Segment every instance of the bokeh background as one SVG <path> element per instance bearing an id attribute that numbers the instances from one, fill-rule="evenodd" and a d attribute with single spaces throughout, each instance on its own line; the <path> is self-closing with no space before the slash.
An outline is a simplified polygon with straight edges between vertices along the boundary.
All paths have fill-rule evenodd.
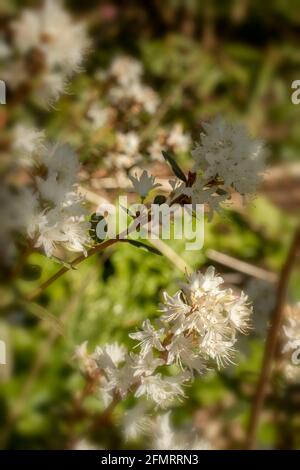
<path id="1" fill-rule="evenodd" d="M 186 252 L 182 241 L 166 241 L 165 256 L 157 257 L 123 244 L 96 256 L 81 264 L 78 270 L 67 273 L 43 293 L 35 304 L 15 307 L 14 299 L 18 292 L 26 293 L 57 270 L 57 264 L 39 254 L 31 255 L 30 263 L 43 267 L 40 280 L 25 273 L 22 279 L 15 280 L 7 268 L 3 269 L 0 299 L 0 338 L 7 343 L 8 366 L 0 366 L 0 432 L 2 449 L 55 449 L 80 447 L 79 440 L 97 448 L 144 448 L 146 442 L 125 443 L 117 422 L 127 402 L 118 407 L 115 418 L 104 427 L 91 425 L 102 411 L 96 396 L 87 397 L 80 411 L 76 410 L 76 398 L 84 386 L 84 380 L 72 358 L 76 345 L 88 340 L 91 350 L 95 345 L 116 340 L 126 344 L 129 332 L 138 327 L 144 319 L 158 317 L 157 307 L 163 290 L 173 293 L 184 276 L 183 266 L 201 270 L 212 263 L 223 276 L 227 284 L 246 291 L 254 304 L 254 330 L 240 345 L 237 365 L 197 379 L 187 391 L 188 398 L 173 409 L 174 425 L 185 429 L 196 427 L 213 448 L 242 448 L 251 402 L 260 368 L 269 317 L 275 302 L 276 281 L 300 213 L 300 107 L 291 103 L 292 81 L 300 78 L 300 2 L 296 0 L 277 0 L 270 2 L 244 0 L 223 2 L 198 0 L 132 1 L 69 1 L 64 4 L 75 19 L 86 22 L 91 44 L 81 71 L 70 80 L 67 92 L 52 106 L 43 106 L 27 89 L 8 86 L 7 104 L 0 106 L 0 149 L 2 170 L 10 159 L 7 142 L 16 123 L 28 123 L 44 130 L 49 138 L 70 143 L 78 151 L 82 165 L 81 186 L 85 189 L 91 208 L 104 199 L 113 202 L 120 191 L 126 189 L 127 160 L 118 155 L 116 148 L 116 130 L 126 133 L 133 131 L 140 135 L 139 164 L 167 182 L 171 172 L 160 159 L 151 157 L 150 144 L 158 141 L 163 145 L 174 127 L 191 142 L 199 138 L 202 121 L 217 115 L 244 122 L 254 137 L 266 139 L 269 150 L 268 172 L 257 196 L 245 206 L 233 198 L 233 205 L 205 225 L 205 246 L 200 252 Z M 263 448 L 300 448 L 300 375 L 287 376 L 283 359 L 278 355 L 278 372 L 272 382 L 264 409 L 258 435 L 258 447 Z M 107 105 L 109 80 L 105 74 L 114 59 L 124 55 L 138 61 L 143 67 L 142 82 L 156 91 L 159 107 L 139 118 L 118 109 L 118 102 L 110 106 L 114 115 L 113 125 L 97 126 L 95 108 Z M 0 25 L 4 35 L 9 36 L 9 22 L 18 17 L 24 8 L 40 6 L 38 1 L 0 0 Z M 291 279 L 288 303 L 293 305 L 300 301 L 300 276 L 298 263 Z M 189 145 L 179 145 L 178 158 L 186 170 L 190 164 Z M 1 63 L 0 78 L 7 73 L 4 58 Z M 63 324 L 63 331 L 57 328 L 55 318 Z M 130 167 L 134 155 L 127 155 Z"/>

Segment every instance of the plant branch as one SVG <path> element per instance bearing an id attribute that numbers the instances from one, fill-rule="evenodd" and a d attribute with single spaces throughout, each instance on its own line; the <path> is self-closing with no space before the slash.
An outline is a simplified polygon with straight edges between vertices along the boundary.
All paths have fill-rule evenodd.
<path id="1" fill-rule="evenodd" d="M 114 244 L 120 240 L 117 238 L 115 239 L 110 239 L 95 246 L 88 250 L 87 255 L 83 254 L 74 259 L 72 263 L 70 263 L 70 267 L 64 266 L 32 292 L 25 296 L 25 300 L 28 302 L 31 302 L 37 298 L 45 290 L 54 282 L 70 270 L 73 269 L 82 262 L 87 259 Z"/>
<path id="2" fill-rule="evenodd" d="M 296 230 L 285 262 L 282 268 L 278 283 L 276 304 L 273 312 L 272 319 L 266 342 L 262 366 L 253 401 L 250 417 L 246 447 L 248 449 L 253 449 L 255 446 L 256 437 L 262 411 L 272 370 L 272 366 L 276 351 L 277 344 L 283 317 L 290 277 L 296 262 L 297 256 L 300 252 L 300 225 Z"/>
<path id="3" fill-rule="evenodd" d="M 71 262 L 69 266 L 64 266 L 36 289 L 32 292 L 25 296 L 24 301 L 31 302 L 37 298 L 54 282 L 70 270 L 73 269 L 82 262 L 94 255 L 115 244 L 121 240 L 126 239 L 130 233 L 134 232 L 136 228 L 136 224 L 133 223 L 132 225 L 128 227 L 122 232 L 117 235 L 116 238 L 109 239 L 89 249 L 86 255 L 82 254 L 80 255 Z M 140 226 L 145 225 L 145 223 L 149 222 L 148 216 L 142 216 L 139 222 Z"/>
<path id="4" fill-rule="evenodd" d="M 278 278 L 276 274 L 254 265 L 246 262 L 212 249 L 208 249 L 206 252 L 206 256 L 213 261 L 216 262 L 252 277 L 266 281 L 272 283 L 277 282 Z"/>

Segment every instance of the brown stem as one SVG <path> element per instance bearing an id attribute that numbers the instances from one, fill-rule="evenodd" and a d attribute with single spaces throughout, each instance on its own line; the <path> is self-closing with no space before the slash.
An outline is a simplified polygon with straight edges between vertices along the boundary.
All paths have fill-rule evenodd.
<path id="1" fill-rule="evenodd" d="M 116 243 L 120 239 L 116 238 L 117 239 L 110 239 L 90 249 L 86 255 L 83 254 L 74 259 L 72 263 L 71 262 L 71 267 L 64 266 L 32 292 L 25 296 L 25 300 L 29 302 L 34 300 L 46 289 L 54 282 L 71 269 L 76 267 L 79 264 L 88 258 L 110 246 Z"/>
<path id="2" fill-rule="evenodd" d="M 250 417 L 246 446 L 247 449 L 253 449 L 255 446 L 256 436 L 259 424 L 261 412 L 263 407 L 272 370 L 272 365 L 276 350 L 287 294 L 290 277 L 300 250 L 300 225 L 296 230 L 296 231 L 284 264 L 282 268 L 278 284 L 276 304 L 273 312 L 271 326 L 269 330 L 266 342 L 262 367 L 256 389 L 255 395 L 253 401 Z"/>
<path id="3" fill-rule="evenodd" d="M 126 239 L 136 229 L 136 225 L 134 223 L 122 232 L 117 235 L 116 238 L 106 240 L 98 245 L 89 249 L 86 255 L 83 254 L 77 257 L 70 265 L 70 267 L 66 266 L 63 267 L 47 280 L 43 283 L 36 289 L 32 292 L 27 295 L 24 300 L 30 302 L 34 300 L 46 289 L 54 282 L 71 269 L 76 267 L 79 264 L 85 260 L 98 253 L 122 240 Z M 141 216 L 139 222 L 140 226 L 145 225 L 149 220 L 148 215 L 146 216 Z"/>

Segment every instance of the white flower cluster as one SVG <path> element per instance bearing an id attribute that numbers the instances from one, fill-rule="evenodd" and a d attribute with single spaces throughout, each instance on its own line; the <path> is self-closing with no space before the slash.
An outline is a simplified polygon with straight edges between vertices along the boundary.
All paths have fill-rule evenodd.
<path id="1" fill-rule="evenodd" d="M 19 123 L 15 125 L 12 131 L 12 148 L 13 152 L 21 165 L 32 167 L 34 164 L 33 155 L 43 151 L 44 149 L 45 134 L 44 131 L 38 130 L 31 126 L 23 123 Z"/>
<path id="2" fill-rule="evenodd" d="M 122 420 L 122 429 L 124 437 L 126 441 L 135 440 L 139 438 L 143 435 L 150 438 L 149 443 L 149 448 L 155 450 L 207 450 L 211 449 L 210 443 L 205 439 L 198 437 L 195 429 L 175 429 L 171 423 L 171 413 L 170 411 L 157 415 L 153 417 L 147 414 L 147 404 L 143 401 L 137 403 L 135 406 L 126 411 Z"/>
<path id="3" fill-rule="evenodd" d="M 299 303 L 292 307 L 288 307 L 288 314 L 286 318 L 285 324 L 283 326 L 283 339 L 284 345 L 282 351 L 283 354 L 290 354 L 289 360 L 284 362 L 284 373 L 289 382 L 300 382 L 300 305 Z"/>
<path id="4" fill-rule="evenodd" d="M 162 150 L 171 150 L 176 153 L 186 153 L 190 145 L 190 136 L 184 132 L 182 123 L 176 123 L 170 128 L 161 127 L 158 121 L 157 126 L 152 122 L 152 118 L 160 103 L 159 96 L 154 90 L 143 82 L 143 67 L 142 63 L 126 55 L 120 55 L 113 59 L 107 70 L 100 70 L 95 75 L 98 93 L 92 92 L 86 94 L 83 101 L 86 105 L 84 125 L 89 133 L 91 126 L 96 133 L 96 138 L 101 138 L 102 146 L 107 136 L 107 146 L 105 153 L 106 157 L 105 162 L 108 168 L 115 170 L 114 176 L 120 183 L 124 185 L 123 170 L 128 171 L 142 163 L 145 154 L 153 160 L 163 161 Z M 108 135 L 111 130 L 112 136 Z"/>
<path id="5" fill-rule="evenodd" d="M 245 126 L 238 124 L 234 125 L 226 121 L 220 117 L 216 117 L 212 122 L 203 124 L 205 132 L 201 134 L 201 143 L 196 146 L 192 153 L 195 163 L 194 170 L 200 172 L 204 185 L 210 182 L 221 183 L 221 187 L 226 191 L 231 187 L 243 195 L 254 192 L 258 184 L 261 180 L 261 176 L 264 169 L 264 155 L 263 142 L 259 140 L 255 140 L 250 138 Z"/>
<path id="6" fill-rule="evenodd" d="M 116 132 L 116 141 L 114 149 L 108 153 L 108 166 L 119 169 L 126 168 L 128 169 L 143 161 L 142 149 L 145 147 L 147 153 L 150 157 L 152 161 L 164 161 L 162 154 L 162 151 L 171 150 L 176 153 L 183 153 L 187 152 L 190 145 L 190 139 L 189 135 L 183 132 L 183 128 L 181 124 L 177 123 L 169 130 L 161 128 L 158 130 L 156 138 L 149 144 L 143 141 L 142 130 L 140 134 L 137 130 L 131 130 L 125 133 L 121 132 Z M 110 116 L 113 115 L 103 108 L 102 113 L 98 107 L 98 112 L 102 115 Z M 103 125 L 105 124 L 99 115 L 99 122 Z"/>
<path id="7" fill-rule="evenodd" d="M 137 111 L 142 109 L 149 114 L 154 114 L 159 103 L 158 97 L 154 90 L 148 86 L 144 85 L 141 81 L 143 70 L 142 66 L 138 61 L 126 56 L 119 56 L 114 59 L 110 67 L 104 77 L 115 81 L 114 85 L 110 88 L 109 93 L 112 102 L 120 106 L 123 102 L 124 106 L 128 106 L 129 103 L 135 106 Z"/>
<path id="8" fill-rule="evenodd" d="M 171 422 L 171 413 L 170 411 L 154 416 L 147 415 L 147 404 L 144 402 L 138 402 L 136 405 L 126 411 L 122 419 L 121 427 L 122 433 L 126 442 L 131 441 L 135 441 L 144 437 L 146 438 L 146 448 L 153 450 L 212 450 L 211 443 L 206 439 L 199 437 L 196 429 L 174 428 Z M 102 448 L 97 444 L 92 443 L 84 439 L 82 439 L 76 443 L 74 450 L 98 450 Z"/>
<path id="9" fill-rule="evenodd" d="M 154 450 L 210 450 L 212 445 L 206 440 L 195 436 L 196 432 L 190 432 L 178 431 L 173 428 L 170 421 L 170 412 L 158 416 L 153 424 L 152 433 L 152 444 L 151 448 Z"/>
<path id="10" fill-rule="evenodd" d="M 201 373 L 213 360 L 219 368 L 232 362 L 235 351 L 234 346 L 237 340 L 237 332 L 246 334 L 250 328 L 250 318 L 252 310 L 248 303 L 248 297 L 242 292 L 239 297 L 230 289 L 224 289 L 220 287 L 223 282 L 222 277 L 216 275 L 213 267 L 209 267 L 204 275 L 200 272 L 194 273 L 188 278 L 188 282 L 182 285 L 182 290 L 178 292 L 172 297 L 165 293 L 165 301 L 161 308 L 163 314 L 161 319 L 163 323 L 167 325 L 172 335 L 172 339 L 166 347 L 168 351 L 168 363 L 176 362 L 191 372 L 196 371 Z"/>
<path id="11" fill-rule="evenodd" d="M 5 55 L 8 61 L 5 65 L 5 80 L 12 86 L 17 87 L 23 83 L 32 80 L 32 72 L 36 77 L 35 83 L 37 96 L 44 102 L 48 103 L 57 100 L 61 93 L 65 92 L 67 82 L 74 72 L 78 72 L 84 56 L 89 46 L 89 41 L 86 34 L 86 28 L 84 23 L 75 23 L 63 7 L 60 0 L 45 0 L 40 9 L 24 9 L 19 17 L 12 25 L 12 42 L 10 53 Z"/>
<path id="12" fill-rule="evenodd" d="M 146 319 L 140 331 L 129 334 L 130 338 L 138 341 L 139 353 L 126 352 L 124 348 L 115 344 L 97 348 L 91 356 L 87 355 L 85 343 L 77 352 L 84 370 L 88 371 L 97 369 L 99 372 L 101 392 L 107 405 L 115 399 L 123 399 L 128 393 L 132 393 L 138 398 L 147 398 L 158 407 L 166 408 L 172 405 L 175 399 L 183 399 L 185 395 L 183 388 L 185 383 L 192 380 L 195 375 L 205 373 L 215 362 L 219 368 L 232 362 L 238 332 L 246 333 L 249 328 L 251 309 L 244 294 L 237 296 L 229 289 L 220 289 L 223 279 L 215 274 L 214 268 L 209 267 L 204 275 L 199 272 L 195 273 L 188 278 L 188 282 L 182 285 L 182 289 L 172 297 L 164 293 L 165 302 L 161 306 L 161 316 L 156 328 Z M 176 375 L 170 373 L 175 367 Z"/>
<path id="13" fill-rule="evenodd" d="M 85 246 L 88 242 L 88 234 L 89 223 L 85 221 L 86 215 L 83 198 L 78 191 L 77 184 L 78 161 L 77 156 L 68 145 L 43 145 L 43 149 L 39 151 L 30 186 L 17 188 L 13 191 L 7 186 L 2 187 L 0 196 L 2 229 L 1 234 L 2 247 L 12 246 L 12 242 L 18 233 L 29 237 L 34 247 L 42 247 L 48 257 L 53 255 L 56 246 L 62 246 L 69 250 L 79 252 L 85 252 Z M 38 136 L 38 149 L 41 144 L 40 136 Z"/>
<path id="14" fill-rule="evenodd" d="M 262 141 L 250 138 L 245 127 L 241 124 L 234 124 L 226 121 L 220 117 L 217 117 L 210 122 L 203 124 L 204 132 L 200 134 L 201 140 L 191 152 L 195 163 L 192 170 L 195 176 L 193 185 L 179 184 L 176 189 L 176 195 L 184 194 L 190 198 L 193 204 L 208 204 L 211 216 L 214 210 L 218 210 L 220 203 L 230 199 L 233 189 L 243 196 L 255 193 L 264 171 L 266 152 Z"/>
<path id="15" fill-rule="evenodd" d="M 188 151 L 191 143 L 191 139 L 189 135 L 183 131 L 183 127 L 181 123 L 177 123 L 169 130 L 162 128 L 158 129 L 157 135 L 154 141 L 148 146 L 147 151 L 152 159 L 159 161 L 163 161 L 162 151 L 166 151 L 170 150 L 175 153 L 184 153 Z"/>
<path id="16" fill-rule="evenodd" d="M 108 166 L 113 167 L 119 169 L 125 168 L 129 168 L 137 161 L 142 158 L 139 150 L 140 144 L 140 138 L 137 132 L 133 131 L 126 132 L 128 133 L 118 132 L 116 134 L 116 141 L 115 148 L 108 155 Z"/>

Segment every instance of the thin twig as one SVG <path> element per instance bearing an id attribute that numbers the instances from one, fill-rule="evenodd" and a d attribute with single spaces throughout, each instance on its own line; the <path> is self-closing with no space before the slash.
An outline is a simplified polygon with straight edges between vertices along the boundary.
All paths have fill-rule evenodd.
<path id="1" fill-rule="evenodd" d="M 69 266 L 64 266 L 57 272 L 32 292 L 26 295 L 24 298 L 25 301 L 30 302 L 36 299 L 43 292 L 54 282 L 66 273 L 71 269 L 73 269 L 82 262 L 96 254 L 113 245 L 122 240 L 126 239 L 130 234 L 136 230 L 136 225 L 133 223 L 122 232 L 117 235 L 116 238 L 112 238 L 105 241 L 89 249 L 87 253 L 80 255 L 71 262 Z M 139 222 L 140 226 L 144 225 L 149 222 L 148 215 L 141 217 Z"/>
<path id="2" fill-rule="evenodd" d="M 253 449 L 255 446 L 256 437 L 262 411 L 272 370 L 272 366 L 276 351 L 286 300 L 289 282 L 297 257 L 300 251 L 300 225 L 296 230 L 285 262 L 282 268 L 278 284 L 276 304 L 273 312 L 272 319 L 266 342 L 262 367 L 253 401 L 250 417 L 246 447 L 248 449 Z"/>
<path id="3" fill-rule="evenodd" d="M 74 259 L 72 263 L 70 263 L 71 267 L 64 266 L 52 276 L 43 283 L 36 289 L 32 292 L 25 296 L 25 300 L 28 302 L 32 302 L 34 300 L 54 282 L 62 276 L 71 269 L 73 269 L 79 264 L 85 260 L 107 248 L 112 245 L 118 242 L 120 240 L 117 238 L 115 239 L 110 239 L 88 250 L 87 255 L 83 254 Z"/>
<path id="4" fill-rule="evenodd" d="M 213 261 L 221 264 L 248 275 L 258 279 L 260 279 L 274 283 L 278 278 L 277 274 L 256 266 L 223 253 L 217 251 L 209 248 L 206 252 L 206 256 Z"/>
<path id="5" fill-rule="evenodd" d="M 26 303 L 26 307 L 25 308 L 34 315 L 42 320 L 45 320 L 49 322 L 54 329 L 59 335 L 63 335 L 63 326 L 60 320 L 52 314 L 44 307 L 36 303 Z"/>

